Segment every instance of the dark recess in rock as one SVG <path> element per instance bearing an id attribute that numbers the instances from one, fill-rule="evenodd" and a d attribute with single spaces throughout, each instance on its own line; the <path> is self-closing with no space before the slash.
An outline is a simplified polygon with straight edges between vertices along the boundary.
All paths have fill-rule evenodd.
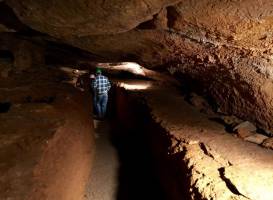
<path id="1" fill-rule="evenodd" d="M 3 60 L 4 60 L 12 62 L 14 61 L 14 56 L 12 52 L 7 50 L 0 50 L 0 59 Z"/>
<path id="2" fill-rule="evenodd" d="M 167 7 L 167 16 L 168 22 L 167 20 L 167 25 L 169 28 L 173 28 L 175 24 L 175 22 L 177 19 L 179 15 L 179 14 L 174 6 L 171 6 Z"/>
<path id="3" fill-rule="evenodd" d="M 21 22 L 14 13 L 12 9 L 5 3 L 4 2 L 0 2 L 0 24 L 3 24 L 9 28 L 19 31 L 24 31 L 28 29 L 28 27 Z"/>
<path id="4" fill-rule="evenodd" d="M 154 15 L 153 19 L 146 21 L 138 25 L 138 26 L 135 28 L 144 30 L 147 29 L 145 30 L 151 29 L 155 29 L 156 27 L 154 20 L 155 16 Z"/>
<path id="5" fill-rule="evenodd" d="M 10 110 L 11 106 L 11 103 L 9 102 L 2 102 L 4 103 L 0 103 L 0 113 L 6 113 Z"/>

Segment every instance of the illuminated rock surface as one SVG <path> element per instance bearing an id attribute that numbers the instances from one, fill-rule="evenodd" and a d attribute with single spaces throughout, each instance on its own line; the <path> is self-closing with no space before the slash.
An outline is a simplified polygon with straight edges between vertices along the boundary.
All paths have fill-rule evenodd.
<path id="1" fill-rule="evenodd" d="M 179 182 L 188 185 L 189 198 L 196 199 L 200 198 L 220 200 L 225 199 L 245 199 L 272 200 L 272 159 L 273 113 L 273 4 L 271 0 L 214 1 L 206 0 L 78 0 L 71 1 L 59 0 L 0 0 L 0 96 L 1 138 L 1 183 L 9 183 L 0 189 L 5 198 L 13 197 L 24 197 L 32 189 L 38 192 L 34 199 L 41 199 L 41 190 L 32 187 L 32 181 L 49 184 L 47 188 L 55 187 L 53 181 L 47 179 L 47 169 L 53 169 L 50 163 L 60 158 L 58 152 L 66 148 L 68 144 L 61 145 L 59 149 L 53 145 L 52 149 L 46 149 L 45 141 L 53 142 L 55 137 L 67 138 L 72 147 L 83 147 L 82 152 L 93 147 L 87 131 L 93 127 L 83 128 L 81 122 L 90 120 L 86 107 L 90 106 L 90 102 L 85 104 L 82 94 L 69 84 L 72 78 L 71 68 L 93 69 L 94 65 L 91 61 L 116 62 L 134 61 L 155 72 L 151 72 L 145 78 L 155 78 L 150 75 L 162 74 L 159 80 L 165 84 L 176 82 L 165 74 L 170 74 L 179 82 L 181 87 L 191 94 L 198 94 L 191 98 L 191 103 L 197 107 L 198 111 L 194 111 L 184 102 L 184 98 L 169 88 L 160 88 L 150 94 L 147 105 L 153 108 L 151 115 L 168 133 L 167 141 L 171 140 L 171 147 L 166 152 L 178 157 L 181 169 L 190 176 L 187 183 Z M 77 156 L 72 149 L 68 149 L 73 159 L 69 155 L 56 168 L 63 166 L 75 168 L 83 167 L 80 177 L 84 177 L 90 170 L 79 164 L 86 161 L 86 166 L 91 165 L 91 157 Z M 254 124 L 261 134 L 252 136 L 253 130 L 241 129 L 237 131 L 239 138 L 227 133 L 237 125 L 245 120 Z M 79 103 L 86 105 L 80 109 L 83 116 L 67 127 L 61 123 L 54 123 L 63 121 L 58 113 L 67 112 L 67 120 L 73 120 L 75 109 Z M 127 90 L 150 91 L 150 85 L 137 85 L 124 83 L 119 85 Z M 86 181 L 82 178 L 78 190 L 73 194 L 77 200 Z M 69 70 L 61 73 L 56 63 L 68 64 Z M 60 191 L 44 192 L 50 195 L 56 193 L 69 194 L 70 189 L 64 188 Z M 77 134 L 72 130 L 84 128 L 78 142 L 75 138 Z M 66 175 L 57 173 L 52 177 L 63 179 L 67 184 Z M 55 97 L 62 103 L 51 105 Z M 33 118 L 46 119 L 31 124 Z M 68 128 L 73 134 L 68 136 L 66 131 L 58 131 Z M 199 111 L 208 114 L 211 118 L 204 117 Z M 67 164 L 70 158 L 74 161 L 72 165 Z M 258 136 L 259 142 L 254 141 L 253 136 Z M 215 120 L 229 126 L 218 125 Z M 246 141 L 242 138 L 259 144 L 260 146 Z M 64 109 L 61 105 L 65 105 L 72 109 Z M 29 179 L 33 175 L 40 180 Z M 136 67 L 132 72 L 141 70 Z M 210 103 L 214 108 L 207 108 Z M 49 69 L 52 63 L 54 70 Z M 92 155 L 89 151 L 86 156 Z M 76 185 L 67 185 L 72 188 Z"/>

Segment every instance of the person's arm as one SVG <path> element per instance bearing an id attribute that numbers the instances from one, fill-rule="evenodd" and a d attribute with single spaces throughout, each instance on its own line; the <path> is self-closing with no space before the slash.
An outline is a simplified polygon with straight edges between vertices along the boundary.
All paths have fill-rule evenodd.
<path id="1" fill-rule="evenodd" d="M 91 85 L 93 90 L 95 90 L 97 87 L 97 83 L 95 78 L 94 80 L 93 80 Z"/>
<path id="2" fill-rule="evenodd" d="M 76 87 L 80 87 L 80 81 L 79 77 L 78 77 L 75 84 Z"/>
<path id="3" fill-rule="evenodd" d="M 107 81 L 107 91 L 109 91 L 111 87 L 111 84 L 108 78 Z"/>

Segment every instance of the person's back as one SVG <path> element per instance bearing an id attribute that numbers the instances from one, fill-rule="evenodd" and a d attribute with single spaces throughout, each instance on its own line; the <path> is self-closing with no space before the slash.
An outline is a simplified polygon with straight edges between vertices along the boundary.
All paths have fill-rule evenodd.
<path id="1" fill-rule="evenodd" d="M 106 113 L 108 98 L 108 91 L 110 90 L 111 86 L 111 85 L 107 77 L 102 75 L 101 73 L 101 69 L 97 68 L 96 73 L 97 74 L 96 77 L 92 83 L 92 86 L 95 92 L 96 98 L 96 109 L 98 113 L 99 118 L 104 118 Z"/>
<path id="2" fill-rule="evenodd" d="M 95 79 L 93 83 L 93 87 L 98 95 L 100 94 L 104 94 L 108 92 L 111 86 L 109 81 L 107 77 L 100 74 L 98 74 Z"/>

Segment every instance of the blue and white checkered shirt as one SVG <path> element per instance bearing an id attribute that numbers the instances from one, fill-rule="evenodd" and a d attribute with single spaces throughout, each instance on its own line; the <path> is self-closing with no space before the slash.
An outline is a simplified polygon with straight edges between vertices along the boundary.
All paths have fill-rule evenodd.
<path id="1" fill-rule="evenodd" d="M 97 75 L 95 79 L 92 82 L 92 86 L 93 90 L 97 93 L 95 94 L 104 94 L 108 92 L 110 90 L 111 86 L 110 82 L 109 82 L 108 78 L 102 75 Z"/>

